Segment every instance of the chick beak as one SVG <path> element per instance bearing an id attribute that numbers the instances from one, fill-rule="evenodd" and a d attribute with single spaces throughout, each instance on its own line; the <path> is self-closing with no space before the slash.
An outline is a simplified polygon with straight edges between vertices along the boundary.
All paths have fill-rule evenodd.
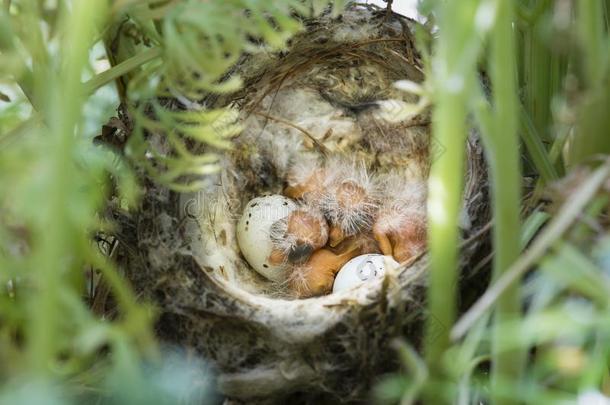
<path id="1" fill-rule="evenodd" d="M 314 250 L 314 248 L 311 244 L 307 243 L 298 243 L 297 245 L 293 246 L 290 250 L 288 254 L 288 261 L 293 264 L 302 264 L 306 262 L 310 257 Z"/>
<path id="2" fill-rule="evenodd" d="M 341 243 L 345 238 L 345 234 L 344 233 L 340 227 L 333 225 L 331 225 L 329 232 L 329 246 L 331 247 L 335 247 Z"/>

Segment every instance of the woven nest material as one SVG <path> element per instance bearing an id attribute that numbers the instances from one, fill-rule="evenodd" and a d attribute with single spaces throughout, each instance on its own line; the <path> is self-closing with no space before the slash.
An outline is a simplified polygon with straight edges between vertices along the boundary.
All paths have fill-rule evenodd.
<path id="1" fill-rule="evenodd" d="M 136 216 L 130 236 L 125 238 L 128 275 L 137 291 L 159 304 L 158 332 L 163 340 L 191 348 L 212 362 L 217 371 L 220 392 L 235 400 L 277 402 L 290 396 L 310 399 L 335 398 L 347 401 L 364 399 L 376 376 L 397 366 L 389 342 L 397 336 L 406 336 L 417 346 L 425 313 L 424 297 L 427 255 L 423 255 L 361 288 L 307 299 L 295 299 L 252 270 L 239 251 L 235 233 L 236 222 L 248 200 L 265 193 L 282 193 L 288 169 L 313 156 L 344 156 L 361 163 L 375 173 L 398 172 L 407 179 L 426 180 L 431 160 L 444 150 L 430 136 L 428 112 L 397 122 L 389 122 L 381 116 L 378 100 L 416 101 L 416 97 L 395 88 L 392 83 L 403 78 L 421 83 L 423 76 L 412 40 L 413 21 L 370 8 L 353 6 L 337 19 L 327 16 L 306 22 L 306 31 L 293 39 L 288 52 L 245 57 L 235 68 L 247 85 L 236 95 L 207 98 L 208 107 L 232 106 L 238 109 L 245 129 L 235 140 L 233 150 L 225 155 L 221 172 L 209 178 L 208 185 L 198 193 L 181 195 L 150 183 L 141 210 Z M 467 167 L 462 226 L 464 241 L 469 241 L 461 254 L 466 264 L 478 245 L 475 237 L 486 221 L 486 180 L 481 148 L 474 134 L 467 144 Z"/>

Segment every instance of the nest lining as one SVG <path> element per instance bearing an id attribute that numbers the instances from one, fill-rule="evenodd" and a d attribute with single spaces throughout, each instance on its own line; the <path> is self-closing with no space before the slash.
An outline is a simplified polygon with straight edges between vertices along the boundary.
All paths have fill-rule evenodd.
<path id="1" fill-rule="evenodd" d="M 199 193 L 179 195 L 179 205 L 171 192 L 151 187 L 149 203 L 138 224 L 138 253 L 132 257 L 148 272 L 128 272 L 135 286 L 156 301 L 162 309 L 159 334 L 170 342 L 192 347 L 216 365 L 221 392 L 232 398 L 279 400 L 295 392 L 323 393 L 346 400 L 362 398 L 374 376 L 394 365 L 394 356 L 387 348 L 391 337 L 407 334 L 415 345 L 419 338 L 419 323 L 425 315 L 424 295 L 427 255 L 360 288 L 310 299 L 291 299 L 284 291 L 252 270 L 241 255 L 236 242 L 235 227 L 246 203 L 255 196 L 281 193 L 292 167 L 310 165 L 312 161 L 342 157 L 357 162 L 373 173 L 415 183 L 425 182 L 435 145 L 430 136 L 427 112 L 395 124 L 380 119 L 374 103 L 379 100 L 416 101 L 413 95 L 394 89 L 393 83 L 404 78 L 418 82 L 423 79 L 408 28 L 415 23 L 394 15 L 388 21 L 384 12 L 353 6 L 339 20 L 326 16 L 307 22 L 307 31 L 295 38 L 288 52 L 247 56 L 235 69 L 245 80 L 245 89 L 233 95 L 208 97 L 205 102 L 212 107 L 231 105 L 239 110 L 244 132 L 234 140 L 234 149 L 224 157 L 223 168 Z M 476 233 L 485 222 L 486 192 L 481 149 L 474 135 L 467 147 L 468 166 L 463 215 L 464 238 Z M 467 260 L 472 250 L 464 250 L 462 259 Z"/>

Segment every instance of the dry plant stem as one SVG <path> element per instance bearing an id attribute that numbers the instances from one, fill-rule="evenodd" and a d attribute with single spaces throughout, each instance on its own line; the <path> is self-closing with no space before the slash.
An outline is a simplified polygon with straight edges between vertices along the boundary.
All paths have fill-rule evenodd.
<path id="1" fill-rule="evenodd" d="M 461 250 L 467 247 L 487 233 L 491 228 L 494 223 L 490 221 L 478 231 L 460 244 L 459 249 Z M 410 266 L 429 253 L 428 249 L 424 249 L 415 255 L 402 262 L 399 262 L 399 268 L 405 268 Z"/>
<path id="2" fill-rule="evenodd" d="M 387 5 L 386 8 L 386 20 L 389 20 L 391 16 L 392 12 L 392 8 L 393 0 L 386 0 Z"/>
<path id="3" fill-rule="evenodd" d="M 264 117 L 271 120 L 291 127 L 298 130 L 310 139 L 323 155 L 327 156 L 329 152 L 327 148 L 314 137 L 310 132 L 299 126 L 287 120 L 278 117 L 272 116 L 263 112 L 258 111 L 254 111 L 254 114 Z"/>
<path id="4" fill-rule="evenodd" d="M 556 241 L 560 239 L 565 232 L 579 216 L 585 207 L 596 194 L 599 189 L 610 174 L 610 161 L 606 161 L 604 165 L 595 171 L 592 175 L 573 195 L 574 197 L 566 202 L 559 212 L 533 243 L 530 249 L 523 254 L 481 297 L 462 317 L 455 325 L 451 333 L 451 339 L 456 340 L 462 338 L 471 327 L 489 310 L 514 282 L 518 280 L 527 270 L 537 262 Z"/>
<path id="5" fill-rule="evenodd" d="M 512 24 L 514 19 L 514 4 L 512 0 L 500 0 L 498 4 L 495 26 L 491 33 L 491 75 L 493 86 L 494 111 L 491 123 L 492 133 L 486 136 L 491 177 L 493 214 L 495 221 L 493 240 L 495 252 L 493 267 L 493 277 L 497 280 L 513 264 L 520 254 L 520 215 L 519 210 L 521 198 L 521 173 L 519 152 L 518 125 L 518 108 L 515 57 L 515 36 Z M 519 382 L 525 358 L 523 349 L 505 350 L 506 334 L 501 333 L 500 326 L 507 321 L 519 319 L 521 310 L 520 283 L 515 283 L 507 290 L 505 295 L 499 299 L 494 319 L 492 345 L 492 387 L 496 388 L 506 381 Z M 504 397 L 495 397 L 495 403 L 514 403 Z"/>

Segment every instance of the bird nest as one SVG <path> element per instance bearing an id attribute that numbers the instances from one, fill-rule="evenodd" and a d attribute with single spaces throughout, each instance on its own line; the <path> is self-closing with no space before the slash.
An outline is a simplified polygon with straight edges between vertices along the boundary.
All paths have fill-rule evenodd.
<path id="1" fill-rule="evenodd" d="M 159 305 L 158 333 L 163 340 L 192 348 L 215 365 L 220 392 L 232 399 L 274 401 L 305 393 L 309 399 L 328 396 L 346 401 L 364 398 L 376 376 L 397 366 L 388 342 L 398 336 L 406 336 L 417 347 L 425 311 L 424 294 L 428 259 L 425 249 L 400 258 L 401 265 L 387 270 L 385 275 L 355 288 L 331 294 L 296 294 L 289 284 L 267 279 L 256 272 L 244 258 L 238 243 L 237 224 L 250 199 L 264 195 L 286 193 L 287 187 L 298 187 L 312 167 L 325 167 L 326 174 L 336 180 L 346 177 L 371 180 L 377 213 L 386 202 L 399 200 L 412 185 L 425 201 L 425 183 L 432 160 L 442 154 L 444 148 L 431 137 L 428 112 L 404 117 L 397 111 L 407 103 L 417 103 L 417 97 L 394 87 L 396 80 L 423 81 L 423 75 L 412 39 L 413 21 L 370 8 L 353 6 L 337 19 L 328 15 L 306 22 L 306 30 L 292 40 L 288 50 L 280 53 L 263 53 L 244 57 L 234 70 L 245 79 L 245 87 L 237 94 L 207 97 L 206 104 L 214 107 L 231 106 L 239 111 L 244 130 L 234 141 L 232 150 L 224 155 L 221 172 L 209 177 L 198 193 L 180 194 L 149 182 L 142 207 L 124 234 L 127 274 L 136 289 Z M 478 246 L 476 236 L 483 226 L 486 209 L 485 172 L 479 140 L 472 134 L 467 145 L 467 171 L 461 226 L 464 243 L 462 258 L 466 264 Z M 372 237 L 362 254 L 382 250 Z M 410 214 L 425 224 L 425 211 L 420 207 Z M 332 223 L 328 209 L 310 202 Z M 367 232 L 374 226 L 364 221 Z"/>

